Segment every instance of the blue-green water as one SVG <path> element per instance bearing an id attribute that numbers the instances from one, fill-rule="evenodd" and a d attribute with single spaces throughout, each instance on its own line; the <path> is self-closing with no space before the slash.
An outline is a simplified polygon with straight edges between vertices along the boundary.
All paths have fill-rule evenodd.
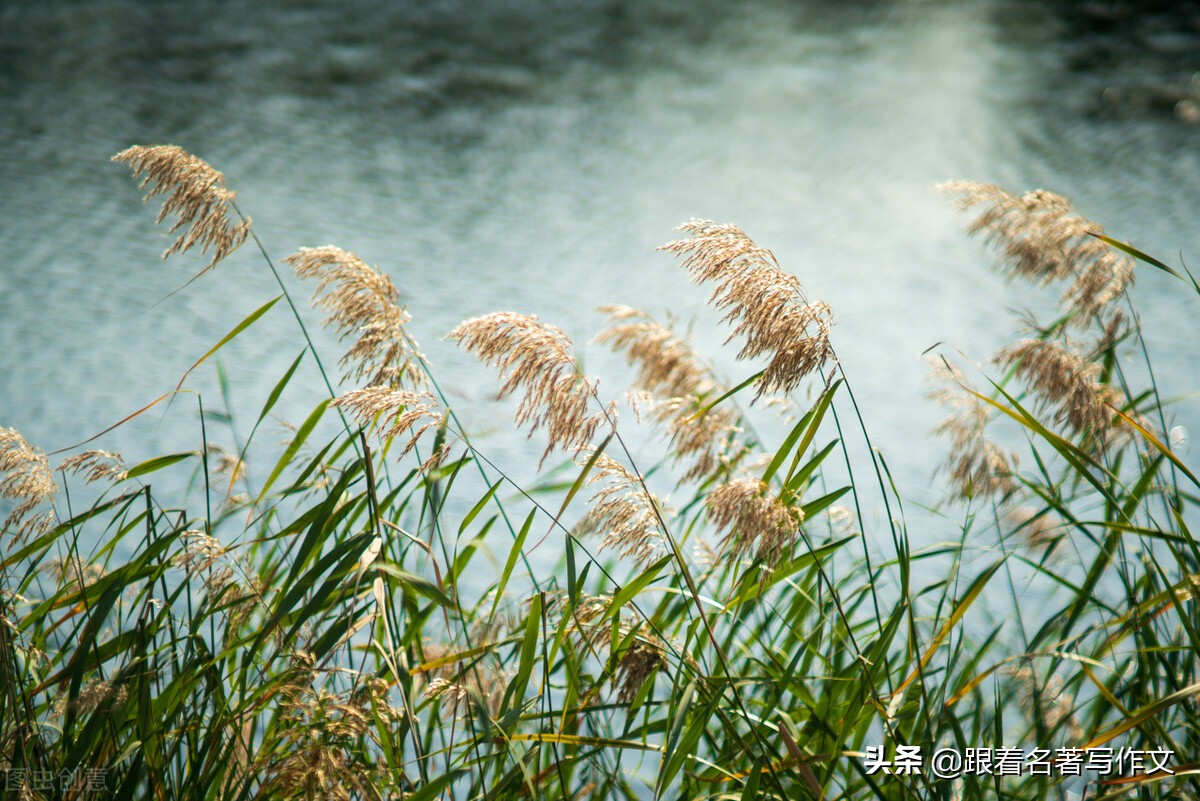
<path id="1" fill-rule="evenodd" d="M 677 264 L 653 250 L 693 215 L 740 224 L 835 311 L 835 342 L 874 437 L 912 503 L 936 501 L 930 479 L 943 447 L 927 434 L 943 412 L 927 402 L 923 352 L 940 341 L 981 362 L 1014 330 L 1010 308 L 1046 308 L 1054 296 L 1006 285 L 933 184 L 957 177 L 1052 190 L 1071 196 L 1084 213 L 1171 262 L 1199 254 L 1200 128 L 1192 123 L 1200 38 L 1176 15 L 1078 28 L 1078 14 L 1035 3 L 961 2 L 532 3 L 147 3 L 101 0 L 75 3 L 7 2 L 0 10 L 0 419 L 48 451 L 83 440 L 169 390 L 195 358 L 277 290 L 249 246 L 179 295 L 162 300 L 205 263 L 198 258 L 157 259 L 169 240 L 112 154 L 132 143 L 180 144 L 221 168 L 272 255 L 280 258 L 303 246 L 337 243 L 390 273 L 410 304 L 412 327 L 470 426 L 490 432 L 485 447 L 520 476 L 542 451 L 491 411 L 494 377 L 440 338 L 461 319 L 500 308 L 533 313 L 568 330 L 609 395 L 619 397 L 629 376 L 611 356 L 587 342 L 602 323 L 595 306 L 621 302 L 690 321 L 700 348 L 715 353 L 727 335 Z M 1200 386 L 1197 300 L 1163 275 L 1141 272 L 1137 296 L 1166 397 Z M 247 424 L 303 344 L 282 305 L 224 353 L 236 413 Z M 96 443 L 134 460 L 198 446 L 193 399 L 114 431 Z M 322 393 L 310 370 L 277 410 L 281 418 L 300 421 Z M 211 368 L 189 379 L 211 408 L 223 406 Z M 734 382 L 751 372 L 726 348 L 716 362 Z M 1178 406 L 1175 422 L 1197 429 L 1197 404 Z M 325 337 L 329 362 L 340 349 Z"/>

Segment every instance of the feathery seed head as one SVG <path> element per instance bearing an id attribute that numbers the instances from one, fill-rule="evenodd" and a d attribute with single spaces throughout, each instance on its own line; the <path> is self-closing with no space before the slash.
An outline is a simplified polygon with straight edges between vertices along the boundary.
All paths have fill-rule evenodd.
<path id="1" fill-rule="evenodd" d="M 695 219 L 679 227 L 690 234 L 691 238 L 668 243 L 659 249 L 684 257 L 684 265 L 696 284 L 712 282 L 717 284 L 709 302 L 725 312 L 724 320 L 735 325 L 733 337 L 743 337 L 744 343 L 738 358 L 769 357 L 768 365 L 759 383 L 756 398 L 777 391 L 786 394 L 794 390 L 804 377 L 819 370 L 834 353 L 829 340 L 833 314 L 826 303 L 808 301 L 797 277 L 782 270 L 771 252 L 758 246 L 739 227 Z"/>
<path id="2" fill-rule="evenodd" d="M 956 498 L 968 499 L 979 497 L 1004 498 L 1014 493 L 1018 486 L 1013 477 L 1018 460 L 1017 455 L 1003 449 L 986 437 L 986 427 L 989 417 L 987 407 L 975 394 L 963 373 L 955 366 L 941 359 L 930 358 L 931 374 L 942 385 L 930 392 L 930 397 L 951 408 L 951 413 L 932 430 L 934 434 L 950 438 L 950 452 L 941 470 L 951 480 Z"/>
<path id="3" fill-rule="evenodd" d="M 621 655 L 613 681 L 618 687 L 618 700 L 624 703 L 632 702 L 646 682 L 651 679 L 658 671 L 667 665 L 665 649 L 660 639 L 656 636 L 638 634 Z"/>
<path id="4" fill-rule="evenodd" d="M 103 706 L 107 709 L 112 709 L 125 703 L 128 697 L 128 689 L 123 686 L 116 688 L 110 683 L 101 679 L 91 679 L 81 687 L 78 695 L 73 701 L 66 695 L 60 696 L 55 702 L 51 710 L 53 715 L 60 717 L 69 709 L 85 714 L 96 710 Z"/>
<path id="5" fill-rule="evenodd" d="M 607 454 L 602 453 L 597 456 L 587 483 L 590 485 L 603 482 L 605 486 L 591 498 L 592 507 L 579 526 L 584 532 L 604 532 L 600 547 L 617 550 L 625 557 L 630 557 L 643 566 L 647 566 L 667 552 L 660 526 L 659 517 L 661 506 L 657 498 L 644 488 L 640 479 Z M 581 453 L 580 464 L 587 463 Z"/>
<path id="6" fill-rule="evenodd" d="M 242 244 L 248 236 L 251 223 L 249 219 L 241 219 L 233 204 L 236 194 L 225 186 L 224 176 L 206 162 L 176 146 L 133 146 L 113 156 L 111 160 L 128 164 L 136 177 L 141 177 L 140 188 L 151 186 L 145 197 L 145 202 L 158 195 L 167 195 L 156 221 L 160 224 L 170 214 L 177 218 L 169 230 L 173 233 L 183 229 L 176 241 L 163 254 L 164 259 L 177 252 L 184 252 L 198 245 L 204 254 L 212 247 L 213 253 L 208 270 Z"/>
<path id="7" fill-rule="evenodd" d="M 15 429 L 0 427 L 0 497 L 17 501 L 17 505 L 11 510 L 4 523 L 4 530 L 12 532 L 14 539 L 19 540 L 48 531 L 54 520 L 54 512 L 38 510 L 52 501 L 57 491 L 57 486 L 53 480 L 46 455 L 40 450 L 29 445 Z"/>
<path id="8" fill-rule="evenodd" d="M 379 416 L 379 436 L 384 439 L 390 439 L 404 432 L 412 432 L 409 441 L 400 454 L 401 458 L 411 450 L 426 431 L 444 423 L 443 415 L 436 407 L 433 397 L 427 393 L 393 389 L 386 386 L 370 386 L 344 394 L 332 402 L 332 406 L 347 409 L 361 426 L 368 426 Z M 424 423 L 416 427 L 423 418 Z"/>
<path id="9" fill-rule="evenodd" d="M 707 476 L 740 456 L 745 447 L 732 459 L 726 457 L 726 447 L 731 436 L 739 432 L 736 415 L 727 408 L 713 408 L 701 413 L 707 405 L 706 400 L 718 396 L 723 390 L 710 376 L 692 347 L 669 328 L 655 321 L 644 313 L 626 306 L 601 307 L 615 323 L 596 337 L 596 341 L 607 344 L 615 352 L 624 353 L 627 362 L 639 368 L 637 388 L 650 396 L 654 420 L 666 427 L 671 437 L 672 455 L 676 461 L 689 459 L 693 462 L 682 479 L 686 481 Z"/>
<path id="10" fill-rule="evenodd" d="M 84 473 L 84 480 L 88 483 L 106 479 L 116 482 L 126 479 L 126 472 L 121 454 L 100 450 L 88 450 L 83 453 L 69 457 L 61 462 L 56 468 L 58 472 L 75 474 Z"/>
<path id="11" fill-rule="evenodd" d="M 729 547 L 734 559 L 749 555 L 762 560 L 771 567 L 775 566 L 796 540 L 804 515 L 800 509 L 786 504 L 772 494 L 769 485 L 758 479 L 736 479 L 714 489 L 706 499 L 709 517 L 718 529 L 726 531 L 721 548 Z"/>
<path id="12" fill-rule="evenodd" d="M 430 671 L 431 681 L 424 687 L 424 695 L 428 698 L 441 700 L 441 713 L 446 720 L 465 718 L 470 713 L 472 700 L 476 701 L 476 709 L 482 715 L 494 718 L 499 710 L 511 676 L 504 671 L 496 670 L 482 662 L 463 662 L 454 660 Z M 424 651 L 429 661 L 450 655 L 450 648 L 439 644 L 426 644 Z"/>
<path id="13" fill-rule="evenodd" d="M 627 362 L 638 367 L 639 374 L 636 382 L 639 387 L 660 397 L 675 397 L 706 393 L 713 388 L 714 382 L 710 381 L 694 350 L 668 327 L 657 322 L 641 311 L 625 306 L 608 306 L 600 308 L 614 323 L 595 337 L 595 341 L 607 345 L 615 352 L 625 354 Z"/>
<path id="14" fill-rule="evenodd" d="M 615 406 L 589 416 L 588 407 L 598 383 L 582 373 L 575 359 L 571 341 L 560 328 L 540 322 L 536 316 L 505 312 L 498 312 L 464 321 L 447 335 L 486 364 L 498 368 L 504 383 L 498 395 L 504 397 L 519 389 L 524 393 L 518 407 L 516 418 L 518 425 L 528 425 L 530 433 L 544 427 L 548 436 L 548 445 L 542 456 L 543 461 L 555 447 L 576 453 L 589 445 L 599 427 L 606 420 L 615 425 Z"/>
<path id="15" fill-rule="evenodd" d="M 1087 360 L 1069 345 L 1050 340 L 1030 339 L 1001 350 L 995 358 L 999 363 L 1016 369 L 1017 375 L 1023 379 L 1045 409 L 1053 410 L 1056 421 L 1078 435 L 1091 435 L 1102 445 L 1112 433 L 1114 413 L 1110 405 L 1120 405 L 1120 395 L 1113 387 L 1100 383 L 1101 366 Z"/>
<path id="16" fill-rule="evenodd" d="M 108 574 L 102 565 L 91 563 L 84 563 L 77 555 L 66 559 L 58 558 L 50 559 L 45 565 L 46 572 L 52 578 L 70 595 L 85 587 L 90 586 Z"/>
<path id="17" fill-rule="evenodd" d="M 1134 282 L 1133 262 L 1126 256 L 1115 251 L 1096 236 L 1103 233 L 1100 226 L 1076 214 L 1068 199 L 1044 190 L 1035 190 L 1018 197 L 995 185 L 956 180 L 938 185 L 940 191 L 957 196 L 957 208 L 966 211 L 979 206 L 983 209 L 967 228 L 971 234 L 983 234 L 988 242 L 997 248 L 1008 265 L 1008 276 L 1021 277 L 1039 285 L 1073 278 L 1060 302 L 1076 312 L 1074 324 L 1082 327 L 1099 315 Z"/>
<path id="18" fill-rule="evenodd" d="M 354 335 L 358 338 L 342 360 L 345 380 L 367 379 L 367 384 L 393 387 L 422 385 L 424 378 L 420 366 L 425 357 L 419 351 L 416 341 L 407 334 L 405 326 L 411 319 L 405 308 L 399 305 L 399 293 L 390 278 L 359 259 L 355 254 L 333 246 L 303 248 L 285 259 L 301 279 L 316 278 L 318 283 L 313 296 L 313 305 L 329 311 L 331 315 L 322 322 L 333 329 L 341 339 Z"/>

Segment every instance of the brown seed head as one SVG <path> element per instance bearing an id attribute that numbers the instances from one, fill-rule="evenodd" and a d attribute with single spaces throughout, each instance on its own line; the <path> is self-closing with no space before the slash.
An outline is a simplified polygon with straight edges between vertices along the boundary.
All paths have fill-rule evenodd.
<path id="1" fill-rule="evenodd" d="M 689 239 L 672 241 L 659 249 L 684 256 L 684 265 L 696 284 L 712 282 L 717 285 L 709 302 L 726 312 L 724 320 L 735 325 L 733 337 L 741 337 L 745 341 L 738 358 L 769 357 L 769 363 L 759 383 L 756 398 L 775 391 L 789 393 L 808 375 L 820 369 L 833 354 L 829 339 L 833 316 L 827 304 L 808 301 L 797 277 L 782 270 L 770 251 L 758 246 L 738 227 L 705 220 L 693 220 L 679 227 L 692 235 Z"/>
<path id="2" fill-rule="evenodd" d="M 18 501 L 4 522 L 4 530 L 11 532 L 15 540 L 22 540 L 27 537 L 48 531 L 54 521 L 53 511 L 41 508 L 51 503 L 57 491 L 57 487 L 52 477 L 47 457 L 42 451 L 29 445 L 15 429 L 0 427 L 0 497 Z"/>
<path id="3" fill-rule="evenodd" d="M 379 418 L 379 436 L 384 439 L 390 439 L 402 433 L 410 432 L 411 436 L 400 456 L 406 455 L 417 443 L 423 433 L 442 424 L 444 420 L 442 413 L 437 409 L 433 397 L 427 393 L 393 389 L 385 386 L 373 386 L 345 393 L 330 405 L 347 409 L 355 418 L 360 425 L 367 426 Z M 418 428 L 418 422 L 425 420 Z"/>
<path id="4" fill-rule="evenodd" d="M 628 362 L 639 369 L 637 387 L 649 395 L 654 419 L 666 428 L 671 437 L 673 458 L 677 461 L 690 460 L 691 465 L 683 477 L 684 481 L 710 476 L 719 467 L 726 467 L 746 452 L 744 443 L 732 443 L 730 438 L 740 432 L 736 414 L 725 406 L 702 411 L 725 391 L 711 377 L 690 345 L 668 328 L 638 310 L 623 306 L 610 306 L 601 308 L 615 323 L 597 336 L 596 341 L 609 345 L 614 352 L 624 353 Z M 736 451 L 731 457 L 728 453 L 731 447 Z"/>
<path id="5" fill-rule="evenodd" d="M 596 459 L 587 483 L 591 485 L 601 483 L 605 486 L 591 498 L 592 507 L 580 525 L 582 531 L 602 533 L 601 547 L 616 550 L 623 556 L 632 558 L 641 565 L 647 566 L 667 552 L 660 526 L 659 515 L 660 505 L 658 499 L 644 488 L 640 479 L 607 454 L 601 453 Z M 586 463 L 581 454 L 580 463 Z"/>
<path id="6" fill-rule="evenodd" d="M 989 414 L 984 402 L 973 394 L 973 390 L 960 369 L 941 359 L 930 359 L 931 375 L 940 385 L 930 393 L 930 397 L 951 408 L 951 412 L 932 432 L 950 439 L 950 452 L 941 470 L 951 481 L 954 496 L 962 499 L 1007 497 L 1018 488 L 1013 476 L 1018 462 L 1017 455 L 1003 449 L 985 436 Z"/>
<path id="7" fill-rule="evenodd" d="M 99 450 L 91 450 L 66 458 L 57 467 L 55 471 L 74 474 L 84 473 L 84 480 L 89 483 L 105 479 L 115 482 L 123 481 L 126 476 L 123 460 L 120 454 Z"/>
<path id="8" fill-rule="evenodd" d="M 574 357 L 572 343 L 561 329 L 540 322 L 535 316 L 506 312 L 499 312 L 465 321 L 447 335 L 482 361 L 499 369 L 504 382 L 499 394 L 504 397 L 519 389 L 524 392 L 516 415 L 518 425 L 529 425 L 530 433 L 544 427 L 548 436 L 548 445 L 542 456 L 543 460 L 556 447 L 576 453 L 590 443 L 600 425 L 608 420 L 615 425 L 615 407 L 589 415 L 588 406 L 598 383 L 582 373 Z"/>
<path id="9" fill-rule="evenodd" d="M 667 665 L 665 649 L 659 637 L 648 634 L 638 634 L 622 654 L 613 681 L 618 687 L 618 699 L 625 703 L 632 702 L 646 682 L 652 678 L 656 672 Z"/>
<path id="10" fill-rule="evenodd" d="M 224 176 L 206 162 L 176 146 L 133 146 L 113 156 L 113 161 L 129 164 L 135 177 L 141 177 L 140 188 L 151 187 L 143 200 L 147 201 L 158 195 L 168 195 L 156 219 L 159 224 L 169 215 L 177 216 L 169 232 L 183 231 L 174 243 L 163 254 L 164 259 L 177 252 L 184 252 L 197 245 L 205 254 L 212 247 L 213 253 L 208 269 L 227 256 L 247 239 L 251 223 L 249 219 L 241 219 L 233 204 L 236 194 L 225 186 Z"/>
<path id="11" fill-rule="evenodd" d="M 957 180 L 939 185 L 939 191 L 957 195 L 957 206 L 963 211 L 982 206 L 982 210 L 967 228 L 971 234 L 981 234 L 1000 251 L 1010 277 L 1018 276 L 1040 285 L 1062 280 L 1073 279 L 1062 298 L 1062 304 L 1076 312 L 1074 323 L 1082 327 L 1099 315 L 1134 282 L 1133 262 L 1096 237 L 1104 232 L 1100 226 L 1076 214 L 1068 199 L 1044 190 L 1035 190 L 1018 197 L 997 186 Z"/>
<path id="12" fill-rule="evenodd" d="M 797 539 L 804 516 L 800 509 L 786 504 L 772 494 L 769 485 L 758 479 L 737 479 L 717 487 L 709 494 L 706 501 L 710 520 L 721 530 L 726 531 L 721 547 L 729 547 L 732 557 L 739 558 L 748 555 L 761 560 L 773 568 Z"/>
<path id="13" fill-rule="evenodd" d="M 1076 435 L 1089 435 L 1095 437 L 1098 443 L 1104 443 L 1112 433 L 1114 413 L 1110 405 L 1121 406 L 1120 395 L 1113 387 L 1100 383 L 1101 366 L 1087 360 L 1068 344 L 1048 340 L 1030 339 L 1000 350 L 995 359 L 1000 363 L 1016 369 L 1017 375 L 1024 380 L 1043 408 L 1052 410 L 1059 425 L 1067 427 Z"/>
<path id="14" fill-rule="evenodd" d="M 416 341 L 407 334 L 405 327 L 411 318 L 399 302 L 399 293 L 390 278 L 363 262 L 354 254 L 333 246 L 303 249 L 285 259 L 301 279 L 316 278 L 318 283 L 313 296 L 313 305 L 331 312 L 323 323 L 339 334 L 340 339 L 353 335 L 358 338 L 342 360 L 345 380 L 367 379 L 369 385 L 396 387 L 422 385 L 424 381 L 421 365 L 425 358 L 418 349 Z"/>
<path id="15" fill-rule="evenodd" d="M 108 574 L 102 565 L 93 563 L 84 563 L 77 555 L 65 559 L 61 558 L 53 558 L 45 563 L 45 568 L 48 575 L 58 582 L 67 594 L 72 594 L 85 587 L 90 586 Z"/>

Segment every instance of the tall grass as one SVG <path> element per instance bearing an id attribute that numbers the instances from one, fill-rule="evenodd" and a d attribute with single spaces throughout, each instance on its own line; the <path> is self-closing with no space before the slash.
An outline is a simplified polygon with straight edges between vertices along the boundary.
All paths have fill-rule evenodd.
<path id="1" fill-rule="evenodd" d="M 261 399 L 261 411 L 232 453 L 213 446 L 202 415 L 195 450 L 125 462 L 108 451 L 81 451 L 57 465 L 13 430 L 0 428 L 0 493 L 11 500 L 0 567 L 0 764 L 10 797 L 438 799 L 723 798 L 889 798 L 1196 797 L 1200 736 L 1200 550 L 1191 529 L 1200 481 L 1178 454 L 1129 291 L 1136 259 L 1200 295 L 1193 280 L 1099 231 L 1060 197 L 965 183 L 948 185 L 1016 278 L 1067 285 L 1056 320 L 1036 324 L 982 370 L 949 353 L 932 356 L 947 417 L 946 516 L 959 521 L 957 542 L 914 542 L 885 459 L 874 450 L 834 343 L 831 312 L 738 227 L 694 220 L 667 246 L 695 282 L 710 285 L 747 367 L 741 383 L 724 386 L 684 337 L 640 311 L 614 306 L 599 337 L 635 367 L 634 412 L 664 432 L 657 462 L 635 461 L 627 438 L 639 430 L 622 398 L 603 396 L 562 329 L 510 311 L 467 320 L 447 335 L 499 373 L 499 394 L 516 398 L 516 423 L 540 444 L 546 479 L 523 487 L 465 431 L 412 334 L 399 292 L 387 276 L 338 247 L 309 248 L 275 262 L 216 169 L 176 147 L 132 148 L 115 158 L 131 166 L 182 233 L 165 256 L 197 248 L 212 255 L 205 271 L 250 242 L 281 288 L 188 369 L 178 387 L 124 422 L 182 390 L 190 374 L 283 299 L 306 349 Z M 251 444 L 281 398 L 301 395 L 294 376 L 305 359 L 319 367 L 325 395 L 269 464 L 257 463 Z M 936 776 L 930 760 L 938 748 L 1002 762 L 1005 748 L 1046 749 L 1019 775 Z M 314 286 L 326 326 L 348 341 L 340 383 L 318 350 L 283 265 Z M 1169 751 L 1168 772 L 1125 762 L 1101 774 L 1102 748 Z M 751 402 L 790 420 L 777 443 L 759 436 L 745 410 Z M 192 476 L 195 491 L 165 495 L 155 485 L 169 470 Z M 528 555 L 538 542 L 558 543 L 562 561 L 547 570 Z M 83 510 L 71 503 L 84 481 L 97 487 Z M 900 767 L 915 747 L 926 760 L 916 773 Z M 859 521 L 879 517 L 882 529 L 859 532 Z M 489 549 L 500 557 L 492 572 L 480 555 Z"/>

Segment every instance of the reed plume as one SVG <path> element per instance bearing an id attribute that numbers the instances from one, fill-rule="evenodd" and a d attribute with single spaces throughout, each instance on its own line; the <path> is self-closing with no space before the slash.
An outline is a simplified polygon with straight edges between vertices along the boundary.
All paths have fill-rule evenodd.
<path id="1" fill-rule="evenodd" d="M 963 499 L 984 498 L 1007 498 L 1018 488 L 1013 476 L 1018 462 L 1017 455 L 1002 448 L 985 435 L 989 416 L 988 407 L 976 394 L 961 370 L 942 359 L 930 359 L 932 377 L 941 385 L 930 393 L 930 397 L 951 409 L 950 414 L 932 430 L 935 435 L 946 437 L 950 440 L 950 451 L 941 471 L 950 479 L 955 496 Z"/>
<path id="2" fill-rule="evenodd" d="M 620 612 L 614 631 L 611 618 L 607 614 L 612 606 L 612 596 L 581 594 L 573 606 L 566 592 L 546 594 L 547 614 L 557 619 L 563 632 L 575 638 L 581 651 L 587 651 L 599 658 L 598 650 L 606 647 L 612 655 L 623 643 L 628 643 L 617 659 L 616 668 L 612 675 L 612 684 L 617 690 L 618 700 L 625 703 L 632 701 L 644 684 L 658 672 L 668 666 L 666 646 L 662 639 L 650 632 L 644 622 Z M 565 615 L 570 615 L 570 620 L 562 621 Z M 684 658 L 690 662 L 690 658 L 684 653 Z"/>
<path id="3" fill-rule="evenodd" d="M 1073 323 L 1083 327 L 1103 312 L 1110 303 L 1120 297 L 1134 281 L 1133 262 L 1100 240 L 1101 226 L 1077 214 L 1067 199 L 1046 190 L 1035 190 L 1018 197 L 995 185 L 964 181 L 939 184 L 938 190 L 957 196 L 957 207 L 964 211 L 979 207 L 983 209 L 967 228 L 971 234 L 981 234 L 999 251 L 1007 265 L 1007 276 L 1024 278 L 1037 285 L 1073 280 L 1060 300 L 1063 306 L 1075 312 Z"/>
<path id="4" fill-rule="evenodd" d="M 508 312 L 497 312 L 465 321 L 447 335 L 486 364 L 497 367 L 504 382 L 498 396 L 505 397 L 518 390 L 524 391 L 516 415 L 518 425 L 528 425 L 531 434 L 542 427 L 547 431 L 548 445 L 541 457 L 543 461 L 555 447 L 575 453 L 589 445 L 598 428 L 606 419 L 615 426 L 615 409 L 612 405 L 589 416 L 587 409 L 598 383 L 582 373 L 575 359 L 571 341 L 561 329 L 541 322 L 534 316 Z"/>
<path id="5" fill-rule="evenodd" d="M 76 475 L 83 472 L 85 482 L 92 483 L 102 480 L 109 480 L 115 483 L 124 480 L 127 475 L 121 454 L 100 450 L 89 450 L 63 460 L 57 467 L 55 471 Z"/>
<path id="6" fill-rule="evenodd" d="M 590 500 L 592 507 L 579 526 L 583 532 L 602 532 L 601 548 L 617 550 L 622 556 L 631 558 L 645 567 L 666 553 L 667 549 L 660 527 L 660 505 L 657 498 L 645 490 L 640 479 L 616 460 L 604 453 L 599 453 L 587 482 L 590 486 L 599 483 L 605 484 Z"/>
<path id="7" fill-rule="evenodd" d="M 403 390 L 395 390 L 385 386 L 372 386 L 346 393 L 332 402 L 332 406 L 346 409 L 364 427 L 379 418 L 379 436 L 384 439 L 389 439 L 409 431 L 411 437 L 399 456 L 407 455 L 426 431 L 442 424 L 444 420 L 431 395 Z"/>
<path id="8" fill-rule="evenodd" d="M 114 710 L 124 705 L 128 699 L 128 690 L 125 686 L 115 687 L 109 682 L 99 679 L 92 679 L 80 687 L 77 697 L 72 701 L 67 693 L 56 698 L 50 713 L 56 717 L 61 717 L 68 709 L 83 714 L 88 714 L 102 707 L 106 710 Z"/>
<path id="9" fill-rule="evenodd" d="M 111 160 L 128 164 L 135 177 L 141 177 L 140 188 L 151 187 L 144 198 L 144 203 L 159 195 L 167 195 L 156 221 L 161 224 L 170 214 L 177 218 L 169 230 L 170 234 L 183 229 L 178 238 L 163 254 L 164 260 L 173 254 L 199 246 L 202 253 L 213 252 L 207 271 L 245 242 L 250 230 L 251 219 L 242 219 L 234 206 L 235 193 L 226 187 L 223 175 L 206 162 L 174 145 L 133 146 L 113 156 Z"/>
<path id="10" fill-rule="evenodd" d="M 724 389 L 713 380 L 690 345 L 666 326 L 659 323 L 643 312 L 626 306 L 608 306 L 600 308 L 614 322 L 596 337 L 596 341 L 607 345 L 615 352 L 624 354 L 628 363 L 638 368 L 637 388 L 650 395 L 654 420 L 665 427 L 671 438 L 672 457 L 676 461 L 691 460 L 682 480 L 687 481 L 711 475 L 719 467 L 727 467 L 747 451 L 745 444 L 738 444 L 732 458 L 728 454 L 731 438 L 740 432 L 737 415 L 726 407 L 706 409 L 707 402 L 723 394 Z"/>
<path id="11" fill-rule="evenodd" d="M 361 261 L 354 253 L 332 246 L 304 248 L 285 259 L 301 279 L 317 279 L 317 286 L 312 299 L 313 305 L 331 312 L 323 323 L 336 331 L 340 339 L 356 334 L 357 340 L 343 358 L 344 380 L 366 379 L 366 385 L 396 387 L 424 385 L 424 378 L 421 365 L 424 360 L 415 340 L 407 334 L 405 326 L 411 319 L 405 308 L 399 305 L 400 294 L 389 277 Z"/>
<path id="12" fill-rule="evenodd" d="M 32 535 L 46 533 L 54 522 L 54 512 L 39 509 L 53 502 L 57 490 L 46 455 L 40 450 L 29 445 L 15 429 L 0 427 L 0 497 L 18 501 L 4 522 L 4 529 L 13 533 L 14 539 L 19 541 Z"/>
<path id="13" fill-rule="evenodd" d="M 738 226 L 718 224 L 708 220 L 693 219 L 679 228 L 690 234 L 690 238 L 670 242 L 659 249 L 684 257 L 684 266 L 696 284 L 717 283 L 709 302 L 726 313 L 723 320 L 735 325 L 731 338 L 742 337 L 745 341 L 738 358 L 769 357 L 768 365 L 758 383 L 756 398 L 774 392 L 789 393 L 808 375 L 817 371 L 834 355 L 829 339 L 832 322 L 832 310 L 823 302 L 809 303 L 798 277 L 782 270 L 771 251 L 757 246 Z"/>
<path id="14" fill-rule="evenodd" d="M 790 506 L 772 493 L 769 485 L 758 479 L 734 479 L 714 489 L 706 498 L 709 518 L 721 530 L 726 531 L 721 546 L 735 558 L 749 556 L 762 561 L 773 568 L 798 539 L 800 525 L 805 517 L 798 507 Z"/>
<path id="15" fill-rule="evenodd" d="M 1112 386 L 1100 383 L 1101 365 L 1087 360 L 1069 344 L 1043 339 L 1027 339 L 1003 349 L 995 357 L 1000 364 L 1015 368 L 1017 376 L 1023 379 L 1042 407 L 1053 412 L 1057 423 L 1077 435 L 1090 435 L 1103 443 L 1111 433 L 1115 413 L 1112 407 L 1121 405 L 1121 396 Z"/>
<path id="16" fill-rule="evenodd" d="M 424 696 L 440 701 L 443 718 L 448 721 L 468 718 L 472 709 L 472 700 L 477 713 L 493 720 L 498 714 L 511 677 L 507 672 L 495 669 L 482 661 L 451 660 L 430 671 L 430 682 L 424 687 Z M 423 650 L 426 662 L 439 661 L 453 654 L 448 646 L 438 643 L 426 643 Z"/>
<path id="17" fill-rule="evenodd" d="M 613 681 L 618 690 L 618 700 L 623 703 L 630 703 L 635 699 L 642 687 L 656 675 L 658 671 L 667 666 L 666 651 L 661 639 L 651 634 L 642 633 L 639 626 L 639 631 L 621 655 Z"/>
<path id="18" fill-rule="evenodd" d="M 379 789 L 387 780 L 387 772 L 375 764 L 364 764 L 359 754 L 363 740 L 371 741 L 375 739 L 373 710 L 360 698 L 309 687 L 292 686 L 284 689 L 279 716 L 282 735 L 278 756 L 258 760 L 255 768 L 268 777 L 262 791 L 269 797 L 342 801 L 363 797 L 379 797 Z"/>

